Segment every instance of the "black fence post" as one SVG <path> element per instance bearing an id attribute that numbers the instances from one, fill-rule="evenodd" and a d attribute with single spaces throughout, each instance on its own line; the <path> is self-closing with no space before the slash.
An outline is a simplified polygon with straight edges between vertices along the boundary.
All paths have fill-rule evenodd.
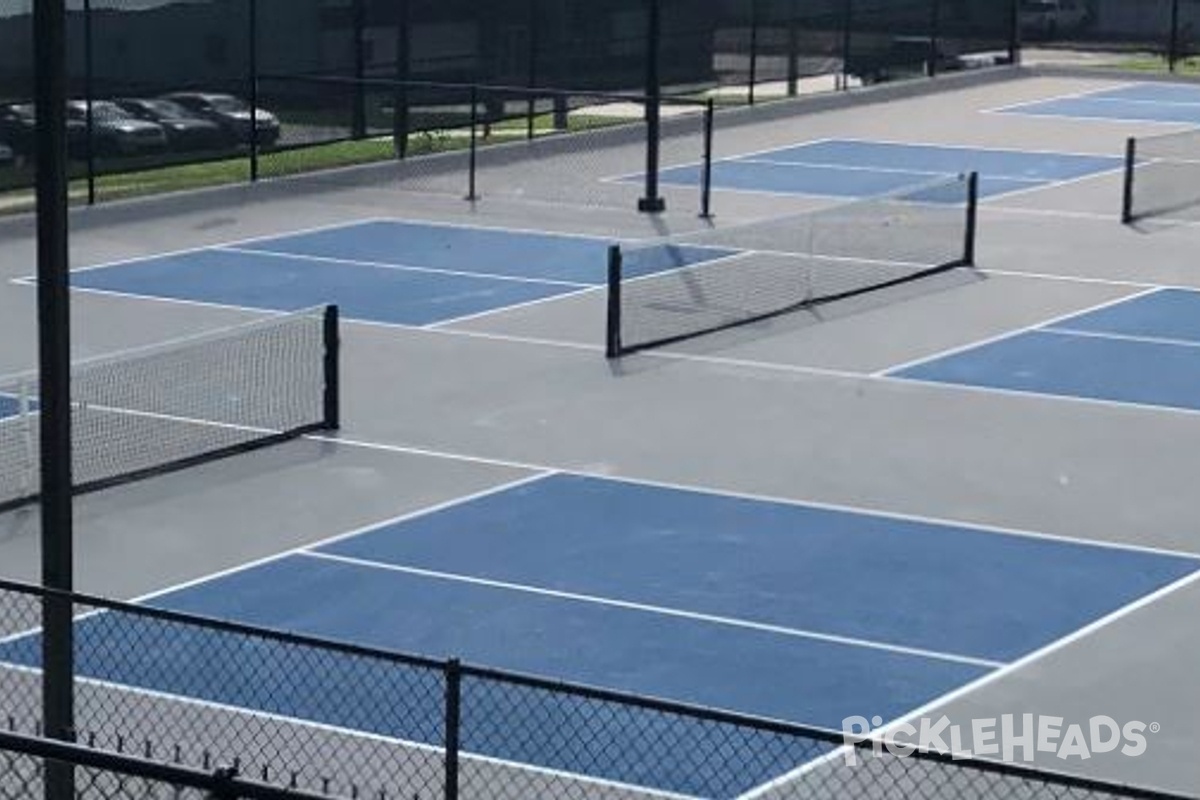
<path id="1" fill-rule="evenodd" d="M 366 64 L 365 41 L 366 15 L 365 0 L 353 0 L 353 47 L 355 84 L 354 89 L 352 117 L 352 138 L 357 139 L 365 138 L 367 134 L 366 87 L 364 80 L 366 76 Z"/>
<path id="2" fill-rule="evenodd" d="M 1136 156 L 1136 137 L 1129 137 L 1126 142 L 1121 218 L 1122 224 L 1130 224 L 1133 220 L 1133 204 Z"/>
<path id="3" fill-rule="evenodd" d="M 1020 23 L 1019 6 L 1020 0 L 1009 0 L 1008 13 L 1009 32 L 1008 53 L 1009 64 L 1015 66 L 1021 63 L 1021 46 Z"/>
<path id="4" fill-rule="evenodd" d="M 539 41 L 538 8 L 537 0 L 528 0 L 527 7 L 527 24 L 528 38 L 527 87 L 532 90 L 536 87 L 538 78 L 537 63 Z M 527 99 L 527 140 L 532 140 L 536 134 L 536 96 L 531 90 Z"/>
<path id="5" fill-rule="evenodd" d="M 794 97 L 799 93 L 799 13 L 798 0 L 791 0 L 789 8 L 788 30 L 787 95 Z"/>
<path id="6" fill-rule="evenodd" d="M 849 71 L 851 67 L 852 56 L 851 52 L 852 42 L 853 14 L 854 16 L 853 0 L 844 0 L 843 15 L 843 24 L 841 48 L 842 54 L 841 87 L 844 90 L 849 88 Z"/>
<path id="7" fill-rule="evenodd" d="M 93 111 L 94 87 L 94 48 L 91 0 L 84 0 L 83 6 L 84 60 L 84 86 L 86 109 L 86 179 L 87 205 L 96 204 L 96 170 Z M 68 140 L 68 152 L 70 146 Z"/>
<path id="8" fill-rule="evenodd" d="M 325 307 L 323 322 L 324 366 L 324 428 L 336 431 L 340 426 L 340 346 L 339 323 L 339 307 L 333 303 Z"/>
<path id="9" fill-rule="evenodd" d="M 1167 58 L 1168 62 L 1168 68 L 1171 73 L 1175 73 L 1177 62 L 1180 58 L 1179 19 L 1180 4 L 1179 0 L 1172 0 L 1170 15 L 1170 27 Z"/>
<path id="10" fill-rule="evenodd" d="M 64 0 L 41 0 L 33 6 L 36 134 L 37 282 L 41 499 L 41 576 L 43 586 L 53 591 L 42 596 L 42 713 L 46 737 L 67 742 L 74 740 L 74 665 L 73 606 L 69 594 L 73 587 L 72 425 L 71 413 L 68 179 L 67 108 L 66 13 Z M 69 763 L 47 761 L 43 785 L 45 800 L 75 800 L 75 771 Z"/>
<path id="11" fill-rule="evenodd" d="M 661 131 L 661 83 L 659 66 L 661 38 L 661 0 L 649 0 L 648 8 L 649 12 L 647 31 L 646 68 L 646 106 L 645 111 L 646 133 L 646 160 L 645 193 L 638 203 L 638 211 L 657 214 L 665 209 L 665 203 L 659 194 L 659 163 Z"/>
<path id="12" fill-rule="evenodd" d="M 706 103 L 704 118 L 704 140 L 702 160 L 701 199 L 701 209 L 700 216 L 707 219 L 711 217 L 711 184 L 713 153 L 713 142 L 715 119 L 715 102 L 713 98 L 709 97 Z"/>
<path id="13" fill-rule="evenodd" d="M 940 56 L 940 26 L 941 4 L 940 0 L 931 0 L 930 14 L 929 49 L 927 73 L 929 77 L 936 77 L 938 73 L 938 67 Z"/>
<path id="14" fill-rule="evenodd" d="M 450 659 L 445 665 L 445 704 L 444 737 L 445 779 L 444 794 L 445 800 L 457 800 L 459 793 L 459 767 L 461 732 L 461 665 L 457 659 Z"/>
<path id="15" fill-rule="evenodd" d="M 249 74 L 249 93 L 251 110 L 250 119 L 250 128 L 248 141 L 249 153 L 250 181 L 255 182 L 259 179 L 258 126 L 259 87 L 258 82 L 258 46 L 257 42 L 258 24 L 258 5 L 257 0 L 249 0 L 248 12 L 249 22 L 248 56 Z"/>
<path id="16" fill-rule="evenodd" d="M 409 75 L 409 4 L 407 0 L 398 0 L 396 7 L 395 67 L 394 76 L 392 133 L 394 150 L 397 158 L 402 159 L 406 157 L 408 148 L 409 120 L 409 101 L 407 87 Z"/>
<path id="17" fill-rule="evenodd" d="M 613 359 L 621 356 L 621 305 L 622 253 L 619 245 L 611 245 L 608 250 L 607 277 L 607 309 L 605 353 L 607 359 Z"/>
<path id="18" fill-rule="evenodd" d="M 478 199 L 477 192 L 477 131 L 479 122 L 478 117 L 478 86 L 472 85 L 470 89 L 469 134 L 469 157 L 468 180 L 468 191 L 465 199 L 472 202 Z"/>
<path id="19" fill-rule="evenodd" d="M 748 104 L 752 106 L 755 102 L 755 89 L 757 81 L 759 9 L 759 0 L 750 0 L 749 4 L 750 16 L 750 38 L 749 42 L 750 54 L 748 78 Z"/>

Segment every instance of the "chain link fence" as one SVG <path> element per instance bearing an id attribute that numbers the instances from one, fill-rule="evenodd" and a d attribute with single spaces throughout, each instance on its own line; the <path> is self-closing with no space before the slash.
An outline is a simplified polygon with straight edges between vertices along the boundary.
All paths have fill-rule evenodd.
<path id="1" fill-rule="evenodd" d="M 870 739 L 848 739 L 841 733 L 483 668 L 398 654 L 72 594 L 74 608 L 76 741 L 88 752 L 129 757 L 141 763 L 172 766 L 210 779 L 220 769 L 277 790 L 350 798 L 643 798 L 668 796 L 714 798 L 920 798 L 930 800 L 1172 798 L 1176 796 L 1046 772 L 1028 766 L 920 752 L 902 756 Z M 0 735 L 0 800 L 19 800 L 38 790 L 43 772 L 38 754 L 18 746 L 40 733 L 40 611 L 43 599 L 63 594 L 0 580 L 0 731 L 22 740 L 15 745 Z M 76 772 L 79 797 L 174 796 L 168 788 L 128 782 L 119 768 Z"/>
<path id="2" fill-rule="evenodd" d="M 68 0 L 69 146 L 72 199 L 89 202 L 390 160 L 422 161 L 405 171 L 437 171 L 462 157 L 463 145 L 473 137 L 490 144 L 571 133 L 575 158 L 615 161 L 598 129 L 636 123 L 649 98 L 677 97 L 662 113 L 701 115 L 704 100 L 737 104 L 961 68 L 977 53 L 1010 62 L 1016 53 L 1014 0 L 611 0 L 602 4 L 551 0 L 350 0 L 337 4 L 306 0 Z M 28 207 L 33 183 L 32 16 L 28 0 L 0 0 L 0 210 Z M 563 192 L 558 178 L 578 174 L 569 168 L 529 186 L 510 179 L 535 173 L 526 168 L 498 171 L 487 193 L 531 196 L 551 202 L 612 200 L 612 185 Z M 612 104 L 612 93 L 644 99 Z M 451 155 L 432 161 L 423 156 L 447 152 Z M 614 174 L 629 172 L 627 158 Z"/>

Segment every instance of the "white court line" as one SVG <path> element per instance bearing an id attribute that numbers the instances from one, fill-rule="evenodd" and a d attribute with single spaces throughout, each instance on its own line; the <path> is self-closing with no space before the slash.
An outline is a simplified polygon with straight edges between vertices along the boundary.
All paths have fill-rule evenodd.
<path id="1" fill-rule="evenodd" d="M 1200 341 L 1177 339 L 1162 337 L 1131 335 L 1075 329 L 1075 328 L 1054 326 L 1045 328 L 1036 332 L 1067 337 L 1089 338 L 1184 348 L 1200 348 Z"/>
<path id="2" fill-rule="evenodd" d="M 438 755 L 444 753 L 444 747 L 306 719 L 247 707 L 233 705 L 126 684 L 78 675 L 76 680 L 81 684 L 183 705 L 296 726 L 364 741 L 387 744 Z M 607 787 L 670 800 L 701 800 L 692 796 L 624 782 L 592 776 L 585 773 L 574 773 L 519 761 L 514 761 L 485 755 L 468 750 L 461 750 L 462 759 L 481 762 L 571 781 Z M 21 665 L 4 663 L 6 669 L 32 675 L 41 675 L 42 669 Z"/>
<path id="3" fill-rule="evenodd" d="M 963 174 L 963 170 L 928 170 L 855 165 L 835 162 L 826 163 L 822 162 L 778 160 L 755 158 L 739 158 L 730 162 L 736 164 L 750 164 L 808 169 L 814 168 L 848 172 L 863 172 L 870 173 L 911 175 L 923 177 L 937 177 L 942 176 L 951 177 Z M 1031 181 L 1040 179 L 1014 178 L 1014 180 Z M 1008 176 L 990 176 L 1006 178 Z"/>
<path id="4" fill-rule="evenodd" d="M 1121 103 L 1139 105 L 1152 105 L 1174 107 L 1183 107 L 1187 108 L 1200 107 L 1200 100 L 1194 101 L 1160 100 L 1136 99 L 1108 97 L 1092 97 L 1087 99 L 1091 102 L 1096 102 Z"/>
<path id="5" fill-rule="evenodd" d="M 1027 100 L 1000 106 L 991 107 L 980 109 L 979 113 L 1002 113 L 1012 109 L 1061 100 L 1078 99 L 1085 99 L 1097 94 L 1139 87 L 1145 83 L 1144 81 L 1123 81 L 1111 85 L 1068 93 L 1059 94 L 1032 100 Z"/>
<path id="6" fill-rule="evenodd" d="M 1109 153 L 1087 153 L 1079 151 L 1067 151 L 1032 148 L 1020 148 L 965 144 L 950 144 L 928 141 L 918 141 L 918 142 L 884 139 L 845 138 L 835 140 L 840 141 L 865 144 L 876 144 L 956 150 L 1005 155 L 1038 155 L 1061 156 L 1110 160 L 1120 158 Z"/>
<path id="7" fill-rule="evenodd" d="M 721 156 L 714 155 L 712 160 L 713 164 L 728 162 L 777 152 L 783 150 L 838 141 L 836 138 L 824 137 L 788 144 L 778 145 L 731 155 Z M 644 178 L 645 171 L 611 176 L 600 179 L 607 182 L 628 181 L 638 178 Z M 704 162 L 700 159 L 662 167 L 662 171 L 702 166 Z M 677 185 L 692 186 L 692 184 L 675 183 L 670 185 Z"/>
<path id="8" fill-rule="evenodd" d="M 965 521 L 856 505 L 711 487 L 668 481 L 611 474 L 593 470 L 557 467 L 531 462 L 455 453 L 450 451 L 414 446 L 398 445 L 339 438 L 323 434 L 312 434 L 304 438 L 367 449 L 511 468 L 545 473 L 539 476 L 566 475 L 699 494 L 762 502 L 794 507 L 831 511 L 975 532 L 1033 539 L 1126 552 L 1158 555 L 1195 561 L 1200 567 L 1200 554 L 1153 546 L 1085 539 L 1018 528 Z"/>
<path id="9" fill-rule="evenodd" d="M 1185 130 L 1194 128 L 1200 124 L 1200 118 L 1195 122 L 1163 120 L 1143 117 L 1125 117 L 1098 115 L 1088 115 L 1051 112 L 1037 112 L 1029 111 L 1025 112 L 1013 110 L 1002 112 L 1008 115 L 1032 118 L 1111 122 L 1119 123 L 1169 126 L 1178 127 Z"/>
<path id="10" fill-rule="evenodd" d="M 339 257 L 299 254 L 282 251 L 251 249 L 235 247 L 214 248 L 214 252 L 227 252 L 243 255 L 254 255 L 277 259 L 293 259 L 312 262 L 365 267 L 372 269 L 432 274 L 531 284 L 541 284 L 577 288 L 595 288 L 598 284 L 573 281 L 513 276 L 494 273 L 410 265 L 409 264 L 380 262 Z"/>
<path id="11" fill-rule="evenodd" d="M 603 285 L 586 285 L 571 291 L 565 291 L 544 297 L 529 300 L 440 320 L 418 327 L 428 330 L 435 330 L 451 325 L 500 314 L 511 311 L 523 309 L 556 301 L 600 291 L 606 287 Z"/>
<path id="12" fill-rule="evenodd" d="M 1133 613 L 1193 584 L 1200 579 L 1199 569 L 1098 619 L 1079 629 L 1034 651 L 1011 663 L 945 694 L 871 732 L 867 740 L 883 741 L 900 726 L 923 717 L 939 707 L 943 707 L 962 697 L 980 690 L 1074 643 L 1091 635 Z M 844 745 L 740 796 L 737 800 L 754 800 L 768 791 L 780 788 L 799 779 L 827 763 L 845 755 L 852 745 Z"/>
<path id="13" fill-rule="evenodd" d="M 1011 338 L 1079 316 L 1138 299 L 1160 291 L 1160 287 L 1151 287 L 1083 308 L 1068 312 L 995 335 L 986 337 L 893 365 L 872 373 L 871 377 L 887 377 L 907 380 L 907 378 L 893 374 L 927 363 Z"/>
<path id="14" fill-rule="evenodd" d="M 557 599 L 635 611 L 735 628 L 743 629 L 820 642 L 990 669 L 1001 667 L 1007 663 L 984 658 L 911 647 L 883 642 L 764 623 L 748 620 L 569 591 L 549 589 L 537 586 L 376 561 L 369 559 L 319 552 L 308 549 L 299 555 L 370 569 L 400 573 Z"/>

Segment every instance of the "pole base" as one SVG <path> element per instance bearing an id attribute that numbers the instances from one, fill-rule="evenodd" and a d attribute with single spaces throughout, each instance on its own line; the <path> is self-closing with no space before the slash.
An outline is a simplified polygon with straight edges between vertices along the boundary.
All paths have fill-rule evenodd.
<path id="1" fill-rule="evenodd" d="M 658 197 L 646 197 L 639 199 L 637 207 L 639 212 L 648 213 L 660 213 L 664 211 L 666 207 L 664 198 Z"/>

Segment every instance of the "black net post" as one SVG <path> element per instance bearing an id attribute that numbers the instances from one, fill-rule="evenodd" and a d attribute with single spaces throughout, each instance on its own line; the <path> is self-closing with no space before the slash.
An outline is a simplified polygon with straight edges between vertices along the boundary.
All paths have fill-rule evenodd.
<path id="1" fill-rule="evenodd" d="M 250 181 L 257 182 L 259 174 L 258 104 L 258 4 L 257 0 L 249 0 L 248 9 L 248 59 L 250 110 L 249 153 Z"/>
<path id="2" fill-rule="evenodd" d="M 44 731 L 48 738 L 71 742 L 74 738 L 74 675 L 72 605 L 68 592 L 73 589 L 73 541 L 69 277 L 66 106 L 67 93 L 66 56 L 66 16 L 64 0 L 41 0 L 34 5 L 34 56 L 35 71 L 37 240 L 38 278 L 37 291 L 40 383 L 41 561 L 43 586 L 56 591 L 43 595 L 42 679 Z M 73 800 L 75 792 L 73 767 L 61 762 L 47 762 L 44 783 L 45 800 Z"/>
<path id="3" fill-rule="evenodd" d="M 700 216 L 705 219 L 712 217 L 711 206 L 711 197 L 713 150 L 713 141 L 715 118 L 715 100 L 710 97 L 707 101 L 704 116 L 704 121 L 701 187 L 701 207 Z"/>
<path id="4" fill-rule="evenodd" d="M 334 430 L 340 428 L 340 354 L 339 309 L 336 304 L 326 306 L 323 323 L 324 355 L 324 395 L 323 399 L 324 413 L 324 428 Z"/>
<path id="5" fill-rule="evenodd" d="M 607 277 L 607 310 L 605 355 L 610 359 L 620 356 L 621 352 L 621 291 L 622 269 L 622 253 L 619 245 L 611 245 L 608 250 Z"/>
<path id="6" fill-rule="evenodd" d="M 979 178 L 978 172 L 971 172 L 968 178 L 968 194 L 967 198 L 965 236 L 964 244 L 963 265 L 972 267 L 975 263 L 976 255 L 977 223 Z"/>
<path id="7" fill-rule="evenodd" d="M 1130 224 L 1133 219 L 1133 198 L 1135 174 L 1136 152 L 1136 137 L 1129 137 L 1126 142 L 1122 202 L 1121 220 L 1123 224 Z"/>
<path id="8" fill-rule="evenodd" d="M 659 172 L 661 104 L 660 58 L 661 46 L 661 0 L 648 0 L 648 12 L 647 44 L 645 69 L 646 97 L 645 117 L 646 127 L 646 160 L 645 193 L 638 203 L 638 211 L 657 214 L 665 209 L 665 202 L 659 194 Z"/>
<path id="9" fill-rule="evenodd" d="M 353 65 L 355 78 L 352 117 L 352 138 L 363 139 L 367 136 L 366 91 L 366 44 L 365 39 L 366 17 L 366 0 L 353 0 Z"/>
<path id="10" fill-rule="evenodd" d="M 96 201 L 96 167 L 93 112 L 92 105 L 94 96 L 93 31 L 93 20 L 91 0 L 83 0 L 83 28 L 84 92 L 86 107 L 86 188 L 88 205 L 94 205 Z"/>
<path id="11" fill-rule="evenodd" d="M 1172 0 L 1170 14 L 1170 26 L 1167 55 L 1168 67 L 1169 71 L 1173 73 L 1176 71 L 1177 62 L 1181 56 L 1180 49 L 1180 43 L 1179 16 L 1180 4 L 1179 0 Z"/>
<path id="12" fill-rule="evenodd" d="M 459 766 L 461 729 L 461 685 L 462 675 L 460 662 L 456 659 L 450 659 L 445 665 L 444 738 L 445 777 L 444 796 L 445 800 L 457 800 L 459 793 Z"/>
<path id="13" fill-rule="evenodd" d="M 472 202 L 478 199 L 476 182 L 477 162 L 477 144 L 479 120 L 478 115 L 478 88 L 475 84 L 470 87 L 469 136 L 468 190 L 465 199 Z"/>

